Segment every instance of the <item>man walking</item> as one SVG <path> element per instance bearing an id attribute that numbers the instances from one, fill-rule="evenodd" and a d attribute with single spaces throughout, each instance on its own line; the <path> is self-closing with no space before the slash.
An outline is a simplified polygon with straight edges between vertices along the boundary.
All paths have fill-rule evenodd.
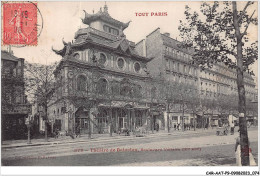
<path id="1" fill-rule="evenodd" d="M 234 134 L 234 130 L 235 126 L 234 125 L 234 121 L 232 121 L 232 123 L 230 125 L 231 130 L 230 133 L 232 136 Z"/>

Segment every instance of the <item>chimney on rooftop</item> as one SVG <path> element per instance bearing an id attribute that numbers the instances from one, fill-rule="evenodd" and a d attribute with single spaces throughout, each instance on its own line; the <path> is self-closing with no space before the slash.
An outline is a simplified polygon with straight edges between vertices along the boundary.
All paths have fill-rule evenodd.
<path id="1" fill-rule="evenodd" d="M 163 34 L 167 36 L 170 37 L 170 33 L 166 32 L 166 33 Z"/>
<path id="2" fill-rule="evenodd" d="M 7 49 L 7 52 L 13 55 L 13 52 L 11 48 L 11 45 L 9 45 Z"/>

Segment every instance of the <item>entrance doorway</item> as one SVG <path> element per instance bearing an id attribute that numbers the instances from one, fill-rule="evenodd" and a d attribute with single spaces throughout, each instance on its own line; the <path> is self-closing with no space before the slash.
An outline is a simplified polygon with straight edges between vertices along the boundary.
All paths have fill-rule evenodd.
<path id="1" fill-rule="evenodd" d="M 118 117 L 119 123 L 118 127 L 119 129 L 117 130 L 121 131 L 121 129 L 123 129 L 127 128 L 127 115 L 125 111 L 126 110 L 120 109 L 118 113 Z"/>
<path id="2" fill-rule="evenodd" d="M 87 134 L 89 131 L 89 111 L 85 111 L 83 108 L 79 108 L 77 112 L 75 114 L 75 128 L 78 133 L 83 134 Z"/>

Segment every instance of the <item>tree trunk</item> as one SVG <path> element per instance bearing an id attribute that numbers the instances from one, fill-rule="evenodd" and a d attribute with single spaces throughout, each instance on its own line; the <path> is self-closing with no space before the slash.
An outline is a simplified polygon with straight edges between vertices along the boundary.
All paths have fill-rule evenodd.
<path id="1" fill-rule="evenodd" d="M 184 100 L 182 103 L 183 108 L 182 106 L 182 131 L 185 131 L 184 126 Z"/>
<path id="2" fill-rule="evenodd" d="M 195 120 L 195 114 L 193 114 L 193 119 L 194 131 L 196 131 Z"/>
<path id="3" fill-rule="evenodd" d="M 89 108 L 89 112 L 88 123 L 89 133 L 88 134 L 88 138 L 91 139 L 91 115 L 90 110 Z"/>
<path id="4" fill-rule="evenodd" d="M 245 115 L 246 113 L 246 104 L 245 91 L 244 84 L 243 71 L 243 67 L 242 42 L 242 35 L 240 32 L 240 30 L 238 22 L 238 18 L 237 5 L 235 1 L 232 2 L 233 10 L 233 18 L 237 43 L 237 57 L 236 55 L 237 63 L 237 80 L 238 94 L 239 100 L 238 104 L 239 118 L 240 139 L 241 151 L 241 161 L 243 166 L 247 166 L 250 164 L 249 161 L 249 150 L 248 137 L 246 119 Z"/>
<path id="5" fill-rule="evenodd" d="M 47 132 L 48 134 L 47 129 L 47 120 L 45 120 L 45 141 L 48 141 L 48 139 Z"/>
<path id="6" fill-rule="evenodd" d="M 169 109 L 169 102 L 167 108 L 168 109 L 167 112 L 167 125 L 168 133 L 170 133 L 170 128 L 169 115 L 170 110 Z"/>
<path id="7" fill-rule="evenodd" d="M 110 112 L 109 110 L 110 115 L 109 113 L 110 120 L 109 118 L 110 124 L 110 132 L 109 130 L 110 134 L 110 137 L 112 137 L 113 129 L 112 114 L 112 109 L 110 106 Z"/>
<path id="8" fill-rule="evenodd" d="M 152 113 L 151 117 L 151 121 L 152 133 L 154 133 L 154 117 Z"/>
<path id="9" fill-rule="evenodd" d="M 28 140 L 27 144 L 31 144 L 31 140 L 30 131 L 30 126 L 31 128 L 30 124 L 27 125 L 28 131 Z"/>
<path id="10" fill-rule="evenodd" d="M 48 134 L 47 127 L 48 129 L 47 124 L 47 118 L 48 120 L 47 113 L 47 104 L 46 102 L 45 109 L 45 141 L 48 141 L 48 136 L 47 132 Z"/>

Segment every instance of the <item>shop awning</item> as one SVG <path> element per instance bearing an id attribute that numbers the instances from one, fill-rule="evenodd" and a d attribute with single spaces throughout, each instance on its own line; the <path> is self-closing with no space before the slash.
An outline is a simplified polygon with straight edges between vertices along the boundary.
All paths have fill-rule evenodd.
<path id="1" fill-rule="evenodd" d="M 99 107 L 103 107 L 110 108 L 110 107 L 115 108 L 128 108 L 126 109 L 130 108 L 142 110 L 150 109 L 149 108 L 148 106 L 134 105 L 131 104 L 127 102 L 113 101 L 112 100 L 111 104 L 107 103 L 101 103 L 97 106 Z"/>

